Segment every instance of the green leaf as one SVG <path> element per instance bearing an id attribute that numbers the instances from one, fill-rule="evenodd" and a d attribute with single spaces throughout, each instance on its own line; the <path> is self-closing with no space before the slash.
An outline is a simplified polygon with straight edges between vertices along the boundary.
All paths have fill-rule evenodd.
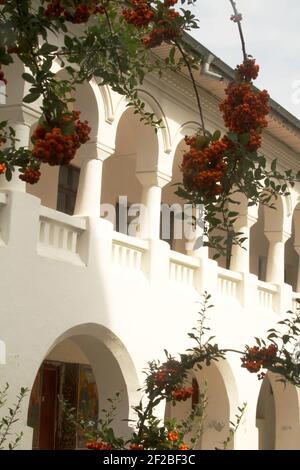
<path id="1" fill-rule="evenodd" d="M 39 48 L 38 54 L 41 56 L 46 56 L 58 50 L 58 47 L 54 45 L 48 43 L 44 43 L 40 49 Z"/>
<path id="2" fill-rule="evenodd" d="M 271 164 L 271 169 L 274 173 L 276 171 L 277 163 L 277 159 L 274 159 Z"/>
<path id="3" fill-rule="evenodd" d="M 27 103 L 31 103 L 35 101 L 39 98 L 41 94 L 38 92 L 33 92 L 35 93 L 30 93 L 26 95 L 23 99 L 23 102 Z"/>
<path id="4" fill-rule="evenodd" d="M 214 142 L 219 140 L 221 136 L 221 132 L 220 130 L 216 130 L 213 135 L 212 137 L 212 141 L 214 141 Z"/>
<path id="5" fill-rule="evenodd" d="M 23 73 L 22 76 L 23 79 L 28 82 L 32 84 L 35 84 L 35 79 L 31 74 L 27 73 Z"/>

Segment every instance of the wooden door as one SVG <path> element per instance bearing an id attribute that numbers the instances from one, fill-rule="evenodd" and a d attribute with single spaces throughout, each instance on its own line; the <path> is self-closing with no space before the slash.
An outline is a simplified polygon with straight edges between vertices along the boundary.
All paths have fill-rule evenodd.
<path id="1" fill-rule="evenodd" d="M 41 399 L 40 420 L 39 443 L 39 449 L 43 450 L 50 449 L 50 450 L 55 448 L 55 440 L 57 416 L 57 401 L 59 386 L 59 368 L 51 365 L 44 365 L 42 369 L 42 390 Z"/>

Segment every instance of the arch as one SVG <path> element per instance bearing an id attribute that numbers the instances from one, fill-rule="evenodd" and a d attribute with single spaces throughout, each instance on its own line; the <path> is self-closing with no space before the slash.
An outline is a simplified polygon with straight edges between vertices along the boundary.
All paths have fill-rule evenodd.
<path id="1" fill-rule="evenodd" d="M 299 411 L 300 413 L 299 391 L 296 387 L 288 383 L 284 384 L 278 381 L 278 377 L 269 372 L 263 381 L 259 395 L 257 405 L 257 425 L 259 432 L 259 448 L 262 450 L 272 449 L 281 450 L 300 450 L 300 432 Z"/>
<path id="2" fill-rule="evenodd" d="M 131 417 L 131 403 L 135 403 L 139 397 L 137 390 L 139 386 L 139 380 L 132 360 L 124 345 L 117 336 L 104 326 L 93 323 L 87 323 L 74 326 L 60 335 L 52 342 L 42 360 L 37 366 L 35 377 L 41 381 L 41 370 L 47 365 L 55 364 L 64 365 L 69 364 L 67 371 L 71 365 L 76 366 L 82 364 L 86 367 L 89 365 L 93 373 L 95 385 L 99 399 L 99 409 L 103 410 L 109 407 L 107 400 L 113 398 L 117 392 L 121 392 L 115 424 L 115 432 L 123 437 L 129 430 L 125 420 Z M 32 408 L 28 408 L 28 426 L 32 418 Z M 63 375 L 62 384 L 60 388 L 64 397 L 63 384 L 66 379 Z M 77 397 L 76 392 L 77 382 L 74 382 L 75 391 L 70 394 Z M 37 397 L 37 388 L 35 383 L 32 391 Z M 40 396 L 44 386 L 40 384 L 39 392 Z M 39 403 L 39 410 L 43 409 Z M 32 396 L 30 402 L 32 407 Z"/>
<path id="3" fill-rule="evenodd" d="M 164 153 L 169 154 L 171 150 L 171 142 L 169 126 L 164 112 L 159 103 L 150 93 L 142 89 L 137 89 L 139 97 L 143 100 L 148 108 L 148 111 L 153 113 L 157 119 L 162 121 L 162 125 L 157 131 L 157 136 L 159 144 L 159 155 Z M 124 95 L 119 101 L 115 109 L 114 120 L 114 127 L 116 132 L 120 120 L 122 116 L 130 106 L 129 107 L 127 99 Z"/>
<path id="4" fill-rule="evenodd" d="M 172 141 L 172 152 L 173 158 L 174 158 L 177 148 L 181 143 L 186 135 L 192 135 L 198 132 L 200 125 L 201 124 L 195 121 L 188 121 L 186 122 L 180 126 L 176 132 Z"/>
<path id="5" fill-rule="evenodd" d="M 222 448 L 223 441 L 228 437 L 229 433 L 230 421 L 233 420 L 238 408 L 239 403 L 236 382 L 230 365 L 227 360 L 221 360 L 216 363 L 206 366 L 202 370 L 194 369 L 189 375 L 187 381 L 187 386 L 191 386 L 196 381 L 200 391 L 207 394 L 207 405 L 204 412 L 203 430 L 202 434 L 196 443 L 195 448 L 204 450 L 209 449 Z M 167 404 L 165 413 L 166 419 L 175 418 L 179 420 L 185 419 L 192 410 L 193 404 L 192 397 L 185 402 L 181 402 L 173 406 Z M 188 440 L 194 437 L 198 427 L 195 422 L 195 427 L 191 434 L 187 436 Z M 231 442 L 229 447 L 234 447 L 234 442 Z"/>

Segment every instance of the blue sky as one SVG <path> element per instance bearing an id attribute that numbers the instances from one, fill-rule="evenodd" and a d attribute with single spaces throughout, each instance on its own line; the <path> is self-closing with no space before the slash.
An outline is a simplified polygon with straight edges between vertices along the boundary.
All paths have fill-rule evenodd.
<path id="1" fill-rule="evenodd" d="M 257 86 L 268 89 L 272 97 L 276 101 L 300 119 L 300 0 L 237 0 L 238 10 L 244 15 L 242 23 L 247 45 L 247 52 L 256 58 L 261 68 L 260 75 L 256 82 Z M 229 0 L 197 0 L 196 6 L 191 9 L 200 21 L 198 30 L 191 33 L 198 41 L 211 50 L 214 54 L 233 67 L 240 63 L 242 59 L 240 43 L 236 24 L 229 20 L 232 10 Z"/>

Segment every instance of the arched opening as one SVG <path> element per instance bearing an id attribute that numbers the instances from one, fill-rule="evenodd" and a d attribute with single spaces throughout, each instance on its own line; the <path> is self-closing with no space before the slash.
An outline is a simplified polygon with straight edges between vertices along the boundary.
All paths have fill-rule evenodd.
<path id="1" fill-rule="evenodd" d="M 116 132 L 115 149 L 115 153 L 103 162 L 101 201 L 101 215 L 110 219 L 114 218 L 114 226 L 116 230 L 127 235 L 136 236 L 139 230 L 137 219 L 139 213 L 139 209 L 138 205 L 142 202 L 142 185 L 137 176 L 137 171 L 144 171 L 144 165 L 151 171 L 153 161 L 157 157 L 158 151 L 158 142 L 154 129 L 141 122 L 139 117 L 134 112 L 132 108 L 127 108 L 123 113 L 119 120 Z M 143 162 L 145 158 L 145 153 L 150 154 L 149 161 Z M 114 213 L 110 213 L 110 208 L 114 209 Z"/>
<path id="2" fill-rule="evenodd" d="M 41 365 L 32 388 L 28 416 L 28 425 L 33 427 L 33 449 L 72 449 L 84 447 L 84 438 L 67 423 L 63 407 L 63 401 L 66 400 L 71 407 L 75 408 L 77 415 L 87 419 L 97 420 L 98 416 L 98 393 L 94 374 L 88 359 L 72 339 L 67 339 L 57 345 L 48 355 Z"/>
<path id="3" fill-rule="evenodd" d="M 285 282 L 292 286 L 294 292 L 300 292 L 300 277 L 299 273 L 300 255 L 300 202 L 296 207 L 293 214 L 292 221 L 292 235 L 287 241 L 285 245 Z"/>
<path id="4" fill-rule="evenodd" d="M 52 166 L 42 163 L 41 168 L 41 176 L 39 182 L 33 185 L 27 184 L 25 189 L 28 193 L 41 198 L 41 204 L 48 207 L 73 216 L 79 181 L 80 169 L 82 165 L 82 158 L 88 150 L 87 143 L 76 153 L 74 158 L 68 166 Z M 94 141 L 98 133 L 99 121 L 99 116 L 98 105 L 94 91 L 91 85 L 87 82 L 81 85 L 78 85 L 71 97 L 76 100 L 68 106 L 70 110 L 77 110 L 81 112 L 80 117 L 82 121 L 87 120 L 92 129 L 91 132 L 91 141 Z M 57 73 L 57 79 L 62 80 L 67 78 L 66 72 L 62 70 Z M 31 129 L 31 136 L 37 124 L 34 124 Z"/>
<path id="5" fill-rule="evenodd" d="M 123 346 L 107 331 L 96 325 L 86 325 L 70 330 L 60 337 L 49 351 L 39 368 L 31 392 L 27 424 L 33 428 L 33 449 L 73 449 L 85 447 L 86 437 L 68 423 L 63 404 L 66 400 L 74 410 L 77 416 L 89 420 L 97 420 L 110 406 L 106 399 L 114 399 L 116 393 L 120 391 L 120 398 L 117 402 L 117 413 L 113 429 L 122 436 L 128 433 L 129 428 L 125 420 L 130 417 L 129 392 L 134 401 L 138 383 L 131 361 Z M 121 346 L 123 357 L 119 357 Z"/>
<path id="6" fill-rule="evenodd" d="M 187 443 L 190 443 L 192 438 L 196 438 L 195 449 L 206 450 L 223 449 L 224 442 L 229 435 L 230 421 L 230 411 L 229 394 L 227 390 L 223 376 L 217 365 L 212 364 L 208 367 L 205 367 L 201 370 L 194 370 L 187 381 L 187 386 L 192 386 L 193 392 L 192 397 L 184 402 L 180 402 L 173 406 L 167 403 L 166 410 L 166 419 L 175 418 L 179 421 L 186 419 L 198 404 L 200 407 L 203 403 L 203 397 L 207 402 L 204 411 L 203 419 L 202 423 L 195 421 L 194 429 L 187 437 Z M 230 442 L 227 448 L 232 449 L 235 443 Z M 199 425 L 202 430 L 199 434 Z"/>
<path id="7" fill-rule="evenodd" d="M 259 205 L 258 214 L 258 219 L 256 223 L 251 227 L 250 232 L 250 272 L 258 277 L 259 280 L 264 281 L 266 280 L 267 259 L 268 253 L 268 241 L 264 233 L 265 229 L 265 216 L 264 207 L 261 205 Z"/>
<path id="8" fill-rule="evenodd" d="M 162 209 L 161 238 L 169 243 L 172 250 L 185 254 L 187 253 L 187 245 L 184 222 L 182 218 L 185 201 L 174 193 L 177 189 L 176 183 L 182 183 L 182 173 L 180 169 L 181 164 L 184 151 L 186 150 L 186 145 L 183 139 L 178 145 L 177 145 L 173 161 L 172 170 L 172 180 L 162 190 Z"/>
<path id="9" fill-rule="evenodd" d="M 261 387 L 258 400 L 256 416 L 256 425 L 258 429 L 259 437 L 259 450 L 275 450 L 275 434 L 276 426 L 275 403 L 273 388 L 267 375 L 263 381 Z"/>
<path id="10" fill-rule="evenodd" d="M 299 404 L 299 392 L 297 387 L 288 383 L 284 384 L 278 381 L 278 377 L 273 374 L 267 374 L 263 380 L 258 400 L 257 409 L 257 425 L 259 433 L 259 450 L 300 450 Z"/>

